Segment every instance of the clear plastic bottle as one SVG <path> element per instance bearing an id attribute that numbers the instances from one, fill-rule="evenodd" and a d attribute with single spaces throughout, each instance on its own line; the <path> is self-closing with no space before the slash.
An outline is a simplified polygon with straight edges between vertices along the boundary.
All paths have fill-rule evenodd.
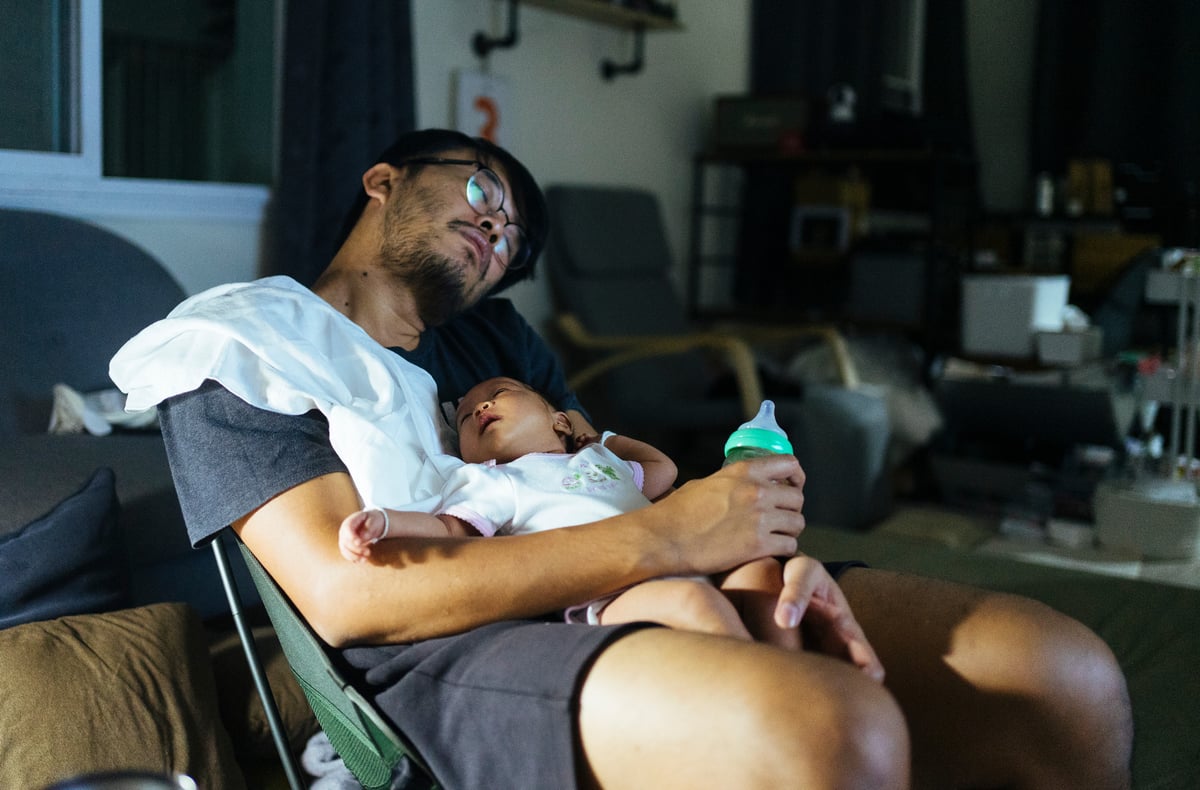
<path id="1" fill-rule="evenodd" d="M 793 454 L 793 448 L 786 434 L 778 424 L 775 415 L 775 406 L 772 400 L 764 400 L 756 416 L 742 425 L 731 434 L 725 445 L 725 458 L 724 465 L 752 458 L 775 454 Z"/>

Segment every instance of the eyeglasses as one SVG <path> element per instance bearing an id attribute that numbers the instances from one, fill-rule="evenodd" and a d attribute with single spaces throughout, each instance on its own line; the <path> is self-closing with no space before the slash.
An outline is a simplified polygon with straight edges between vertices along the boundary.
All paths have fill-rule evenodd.
<path id="1" fill-rule="evenodd" d="M 505 222 L 500 228 L 500 237 L 491 244 L 499 264 L 507 271 L 515 271 L 523 268 L 529 263 L 529 248 L 526 242 L 526 233 L 520 225 L 509 221 L 508 214 L 504 207 L 505 191 L 498 175 L 478 160 L 455 159 L 432 157 L 419 157 L 404 161 L 394 166 L 401 167 L 408 164 L 435 165 L 473 165 L 477 170 L 467 179 L 466 190 L 467 202 L 476 213 L 483 215 L 503 214 Z"/>

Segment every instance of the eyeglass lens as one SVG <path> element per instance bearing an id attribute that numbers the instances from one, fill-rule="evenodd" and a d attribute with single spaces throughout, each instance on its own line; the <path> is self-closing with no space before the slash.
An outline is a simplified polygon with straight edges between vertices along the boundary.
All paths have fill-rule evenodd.
<path id="1" fill-rule="evenodd" d="M 469 205 L 477 212 L 483 214 L 493 214 L 502 209 L 504 194 L 503 187 L 497 175 L 489 169 L 481 168 L 467 182 L 467 196 Z M 502 237 L 492 246 L 506 268 L 517 269 L 523 265 L 524 234 L 519 226 L 507 222 L 501 229 Z"/>

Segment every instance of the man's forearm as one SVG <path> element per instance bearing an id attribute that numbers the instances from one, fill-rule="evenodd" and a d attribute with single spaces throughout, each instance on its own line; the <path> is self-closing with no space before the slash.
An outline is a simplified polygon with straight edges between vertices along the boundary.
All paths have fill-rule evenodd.
<path id="1" fill-rule="evenodd" d="M 793 554 L 800 529 L 803 475 L 793 458 L 779 456 L 731 466 L 701 481 L 689 483 L 658 504 L 598 522 L 526 535 L 491 538 L 404 538 L 375 545 L 370 562 L 352 563 L 342 558 L 337 543 L 338 526 L 346 514 L 361 507 L 356 489 L 344 473 L 323 476 L 289 489 L 233 526 L 320 636 L 333 646 L 361 643 L 405 642 L 458 632 L 493 621 L 538 615 L 595 598 L 648 578 L 671 573 L 712 573 L 760 556 Z M 791 486 L 772 485 L 777 478 L 791 481 Z"/>
<path id="2" fill-rule="evenodd" d="M 524 535 L 474 539 L 400 538 L 375 545 L 370 562 L 337 569 L 323 580 L 327 598 L 339 597 L 343 602 L 340 633 L 327 633 L 327 639 L 338 646 L 354 643 L 385 643 L 413 641 L 462 631 L 499 620 L 537 616 L 596 598 L 662 573 L 670 563 L 648 548 L 647 532 L 628 524 L 602 522 Z"/>

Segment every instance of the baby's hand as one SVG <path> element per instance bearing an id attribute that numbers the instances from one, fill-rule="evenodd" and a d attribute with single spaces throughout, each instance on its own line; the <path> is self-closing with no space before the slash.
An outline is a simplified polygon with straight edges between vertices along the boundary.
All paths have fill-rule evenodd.
<path id="1" fill-rule="evenodd" d="M 340 551 L 345 558 L 354 562 L 360 562 L 370 557 L 372 545 L 387 534 L 388 523 L 387 516 L 382 510 L 375 508 L 369 510 L 357 511 L 346 518 L 340 525 L 338 542 Z"/>

